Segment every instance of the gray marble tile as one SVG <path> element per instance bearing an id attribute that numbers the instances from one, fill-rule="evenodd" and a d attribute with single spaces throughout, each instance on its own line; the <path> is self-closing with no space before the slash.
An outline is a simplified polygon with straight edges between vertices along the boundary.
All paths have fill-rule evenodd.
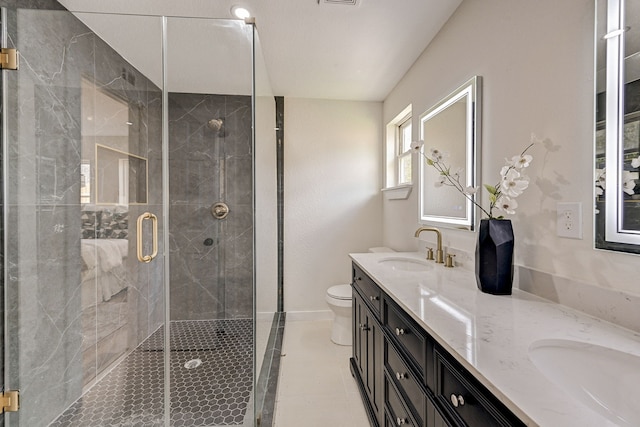
<path id="1" fill-rule="evenodd" d="M 170 94 L 170 143 L 171 255 L 172 319 L 203 319 L 210 315 L 238 317 L 250 315 L 252 304 L 252 224 L 251 97 L 237 96 L 189 94 Z M 209 213 L 210 205 L 223 198 L 230 206 L 231 214 L 223 221 L 215 221 Z M 213 131 L 206 123 L 213 118 L 221 118 L 224 124 L 221 131 Z M 204 247 L 202 243 L 207 237 L 213 240 L 213 246 Z M 198 301 L 198 288 L 203 294 Z M 215 271 L 206 265 L 215 265 Z"/>
<path id="2" fill-rule="evenodd" d="M 10 205 L 5 210 L 9 224 L 7 271 L 10 283 L 7 287 L 8 325 L 11 335 L 7 343 L 9 354 L 8 376 L 12 387 L 20 388 L 23 394 L 23 403 L 19 417 L 22 425 L 37 426 L 46 425 L 67 405 L 80 396 L 83 382 L 109 364 L 128 346 L 140 343 L 162 322 L 163 284 L 163 264 L 160 260 L 141 267 L 135 258 L 134 240 L 129 241 L 128 256 L 120 276 L 127 288 L 126 298 L 111 305 L 97 305 L 95 313 L 84 310 L 81 279 L 83 260 L 80 251 L 80 225 L 79 169 L 83 154 L 81 107 L 82 77 L 95 82 L 97 86 L 124 101 L 134 122 L 126 146 L 127 151 L 149 158 L 149 170 L 154 178 L 149 187 L 149 199 L 156 205 L 132 208 L 132 216 L 147 208 L 159 208 L 162 201 L 161 186 L 161 92 L 73 16 L 53 1 L 1 2 L 14 9 L 8 11 L 9 18 L 10 44 L 19 48 L 22 56 L 20 73 L 8 74 L 9 98 L 8 183 Z M 123 70 L 134 79 L 122 79 Z M 94 283 L 94 291 L 101 285 L 99 277 Z M 85 334 L 89 328 L 95 332 L 93 336 Z M 150 241 L 145 241 L 145 250 L 149 250 Z M 57 9 L 52 11 L 37 8 Z"/>

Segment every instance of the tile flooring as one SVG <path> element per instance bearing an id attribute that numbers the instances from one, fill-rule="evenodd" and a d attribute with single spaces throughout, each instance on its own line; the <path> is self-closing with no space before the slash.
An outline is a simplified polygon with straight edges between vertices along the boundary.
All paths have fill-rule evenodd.
<path id="1" fill-rule="evenodd" d="M 291 321 L 287 319 L 285 328 L 276 406 L 274 427 L 370 427 L 355 381 L 350 372 L 349 363 L 352 347 L 336 345 L 330 341 L 331 321 L 326 320 L 304 321 Z"/>
<path id="2" fill-rule="evenodd" d="M 171 322 L 171 425 L 177 427 L 198 426 L 243 425 L 252 387 L 252 350 L 253 336 L 251 319 Z M 89 427 L 124 426 L 156 427 L 163 424 L 164 374 L 163 330 L 161 327 L 52 423 L 52 427 L 73 426 Z"/>

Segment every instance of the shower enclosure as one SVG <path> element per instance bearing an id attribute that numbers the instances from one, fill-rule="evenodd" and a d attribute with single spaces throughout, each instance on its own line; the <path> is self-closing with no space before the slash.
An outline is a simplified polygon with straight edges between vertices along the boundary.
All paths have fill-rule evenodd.
<path id="1" fill-rule="evenodd" d="M 267 340 L 272 339 L 277 280 L 275 102 L 270 90 L 255 25 L 235 20 L 70 12 L 53 0 L 1 1 L 2 47 L 18 49 L 19 70 L 1 70 L 2 192 L 3 389 L 19 391 L 19 411 L 6 413 L 2 422 L 8 426 L 176 425 L 185 426 L 255 425 L 262 416 L 266 390 L 257 380 L 269 375 Z"/>

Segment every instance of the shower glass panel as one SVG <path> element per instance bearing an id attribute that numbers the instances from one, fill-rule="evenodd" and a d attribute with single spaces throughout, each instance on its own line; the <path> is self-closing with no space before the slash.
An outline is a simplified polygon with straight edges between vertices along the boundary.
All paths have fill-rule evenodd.
<path id="1" fill-rule="evenodd" d="M 170 284 L 171 378 L 170 394 L 172 423 L 182 420 L 193 426 L 253 425 L 252 397 L 253 383 L 253 292 L 254 252 L 253 173 L 252 44 L 253 26 L 237 20 L 219 20 L 170 17 L 167 21 L 166 82 L 168 104 Z"/>
<path id="2" fill-rule="evenodd" d="M 165 419 L 163 341 L 145 353 L 145 364 L 137 364 L 145 348 L 141 344 L 164 324 L 164 248 L 160 243 L 163 237 L 162 138 L 162 85 L 100 37 L 99 32 L 117 24 L 147 29 L 151 44 L 137 47 L 157 54 L 158 60 L 150 63 L 161 76 L 161 17 L 85 16 L 85 22 L 62 8 L 54 1 L 3 2 L 3 29 L 6 33 L 6 45 L 19 49 L 21 62 L 19 71 L 2 71 L 2 125 L 4 209 L 4 289 L 6 297 L 5 388 L 20 390 L 20 411 L 5 415 L 5 425 L 17 426 L 118 425 L 128 422 L 138 425 L 159 425 Z M 132 39 L 127 41 L 133 45 L 144 40 Z M 148 219 L 136 221 L 146 211 Z M 138 261 L 140 253 L 150 262 Z"/>
<path id="3" fill-rule="evenodd" d="M 188 426 L 255 425 L 263 416 L 266 389 L 255 385 L 261 371 L 267 379 L 271 360 L 266 348 L 272 338 L 276 307 L 275 106 L 254 26 L 237 20 L 207 19 L 69 12 L 51 0 L 0 1 L 5 46 L 17 47 L 22 58 L 20 71 L 2 71 L 3 288 L 5 296 L 4 389 L 20 389 L 20 411 L 4 415 L 4 425 L 27 426 L 183 425 Z"/>
<path id="4" fill-rule="evenodd" d="M 274 358 L 280 356 L 274 352 L 278 344 L 277 336 L 282 334 L 284 320 L 277 312 L 277 256 L 278 252 L 277 223 L 276 152 L 277 146 L 275 125 L 276 115 L 276 106 L 269 79 L 258 33 L 254 28 L 254 109 L 255 113 L 254 142 L 255 151 L 254 162 L 255 188 L 254 206 L 255 212 L 255 232 L 256 269 L 254 301 L 255 305 L 255 333 L 254 337 L 255 347 L 255 420 L 260 419 L 263 425 L 273 425 L 273 409 L 275 401 L 273 381 L 277 381 L 277 369 L 273 368 Z"/>

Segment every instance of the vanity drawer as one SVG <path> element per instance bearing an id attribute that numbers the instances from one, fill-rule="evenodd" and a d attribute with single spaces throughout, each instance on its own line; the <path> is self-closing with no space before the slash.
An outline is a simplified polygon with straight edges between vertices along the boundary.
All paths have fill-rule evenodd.
<path id="1" fill-rule="evenodd" d="M 399 392 L 404 398 L 404 400 L 416 419 L 418 425 L 422 425 L 423 420 L 425 419 L 426 403 L 426 396 L 419 385 L 418 380 L 413 373 L 403 362 L 400 356 L 392 343 L 385 339 L 385 363 L 388 373 Z"/>
<path id="2" fill-rule="evenodd" d="M 487 426 L 496 427 L 525 426 L 522 422 L 516 417 L 489 392 L 454 361 L 450 360 L 436 349 L 435 356 L 437 386 L 435 391 L 436 399 L 449 414 L 451 419 L 459 426 L 482 427 Z"/>
<path id="3" fill-rule="evenodd" d="M 385 426 L 391 427 L 394 426 L 421 426 L 421 424 L 416 424 L 413 420 L 409 412 L 402 402 L 395 389 L 387 377 L 385 375 L 385 399 L 386 407 L 385 411 L 387 415 L 385 418 Z"/>
<path id="4" fill-rule="evenodd" d="M 352 275 L 353 273 L 353 285 L 359 292 L 368 305 L 369 305 L 376 315 L 380 316 L 381 297 L 382 293 L 378 285 L 363 272 L 360 268 L 353 264 Z"/>
<path id="5" fill-rule="evenodd" d="M 425 382 L 425 373 L 427 338 L 420 327 L 391 301 L 385 298 L 384 303 L 384 326 L 402 354 L 404 352 L 408 356 L 409 362 L 413 364 L 420 382 Z"/>

